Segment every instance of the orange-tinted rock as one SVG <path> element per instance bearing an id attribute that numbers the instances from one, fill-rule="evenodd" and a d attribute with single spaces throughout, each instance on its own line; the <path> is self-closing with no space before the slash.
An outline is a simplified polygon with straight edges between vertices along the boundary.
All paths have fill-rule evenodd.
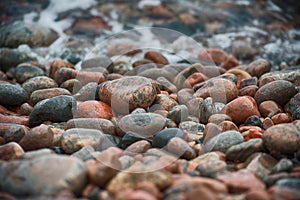
<path id="1" fill-rule="evenodd" d="M 112 112 L 110 106 L 109 106 L 103 102 L 100 101 L 90 100 L 78 104 L 77 107 L 76 114 L 75 116 L 79 118 L 98 118 L 111 119 L 112 115 Z"/>
<path id="2" fill-rule="evenodd" d="M 84 85 L 91 82 L 95 82 L 99 84 L 105 81 L 106 79 L 106 75 L 104 73 L 98 72 L 91 72 L 81 71 L 77 73 L 76 79 L 80 81 L 82 85 Z"/>
<path id="3" fill-rule="evenodd" d="M 203 51 L 198 54 L 198 58 L 201 60 L 208 61 L 212 61 L 217 64 L 217 65 L 222 63 L 225 62 L 228 56 L 228 54 L 224 51 L 220 49 L 212 48 L 210 48 L 205 51 Z"/>
<path id="4" fill-rule="evenodd" d="M 195 151 L 191 148 L 187 142 L 182 139 L 178 137 L 171 138 L 167 145 L 167 150 L 175 155 L 177 156 L 175 157 L 180 157 L 188 160 L 192 159 L 196 157 L 196 155 Z"/>
<path id="5" fill-rule="evenodd" d="M 296 90 L 294 85 L 291 82 L 283 80 L 275 80 L 277 81 L 273 81 L 259 88 L 254 97 L 257 103 L 258 104 L 259 104 L 264 101 L 271 100 L 275 101 L 276 102 L 280 105 L 283 105 L 289 101 L 291 97 L 292 97 L 296 94 Z"/>
<path id="6" fill-rule="evenodd" d="M 71 95 L 71 94 L 68 90 L 61 88 L 50 88 L 48 89 L 43 89 L 34 91 L 30 96 L 30 100 L 34 105 L 40 101 L 46 99 L 61 95 Z"/>
<path id="7" fill-rule="evenodd" d="M 33 128 L 27 133 L 24 136 L 20 141 L 19 143 L 23 148 L 23 149 L 27 151 L 30 150 L 34 150 L 42 148 L 48 148 L 52 146 L 52 142 L 53 140 L 54 134 L 50 128 L 49 126 L 43 124 L 39 126 L 34 128 Z"/>
<path id="8" fill-rule="evenodd" d="M 285 113 L 279 113 L 271 117 L 271 121 L 272 120 L 274 124 L 287 123 L 291 122 L 291 119 L 289 115 Z"/>
<path id="9" fill-rule="evenodd" d="M 239 65 L 239 63 L 236 57 L 235 57 L 231 55 L 229 56 L 228 56 L 224 63 L 222 67 L 225 69 L 227 69 L 227 70 L 237 66 Z"/>
<path id="10" fill-rule="evenodd" d="M 133 76 L 129 77 L 125 77 L 112 81 L 107 81 L 100 85 L 97 91 L 98 96 L 100 100 L 110 105 L 113 110 L 117 113 L 126 114 L 130 112 L 136 108 L 146 108 L 150 106 L 156 98 L 156 94 L 160 92 L 159 89 L 150 79 L 138 76 Z"/>
<path id="11" fill-rule="evenodd" d="M 235 84 L 231 81 L 226 79 L 220 78 L 215 78 L 209 80 L 201 87 L 197 90 L 193 96 L 194 97 L 200 97 L 204 99 L 208 97 L 212 97 L 213 100 L 217 102 L 227 103 L 236 98 L 238 94 L 238 90 Z"/>
<path id="12" fill-rule="evenodd" d="M 238 131 L 238 127 L 232 122 L 230 121 L 224 121 L 220 123 L 219 122 L 218 126 L 221 127 L 221 132 L 224 132 L 230 130 L 234 130 Z"/>
<path id="13" fill-rule="evenodd" d="M 177 94 L 177 98 L 179 103 L 182 104 L 187 105 L 190 100 L 193 99 L 193 93 L 194 93 L 193 89 L 188 88 L 184 88 L 180 90 L 179 90 Z"/>
<path id="14" fill-rule="evenodd" d="M 126 148 L 125 153 L 125 154 L 132 155 L 143 153 L 144 153 L 149 149 L 151 148 L 151 143 L 145 140 L 140 140 L 142 141 L 138 141 L 132 144 Z"/>
<path id="15" fill-rule="evenodd" d="M 175 106 L 179 104 L 178 103 L 168 95 L 163 94 L 159 94 L 156 96 L 156 100 L 154 102 L 154 106 L 158 109 L 160 110 L 161 109 L 169 111 Z"/>
<path id="16" fill-rule="evenodd" d="M 5 123 L 18 124 L 28 126 L 29 124 L 29 118 L 26 116 L 12 116 L 0 114 L 0 121 L 1 123 Z"/>
<path id="17" fill-rule="evenodd" d="M 228 172 L 228 173 L 217 176 L 217 179 L 225 183 L 228 188 L 230 193 L 241 193 L 253 190 L 264 190 L 266 187 L 256 176 L 249 171 L 245 169 L 234 172 Z"/>
<path id="18" fill-rule="evenodd" d="M 260 189 L 262 190 L 253 190 L 246 193 L 245 200 L 271 200 L 271 198 L 268 192 L 264 190 Z"/>
<path id="19" fill-rule="evenodd" d="M 54 60 L 54 61 L 50 63 L 50 67 L 49 78 L 50 76 L 53 80 L 56 71 L 62 68 L 69 68 L 74 69 L 74 67 L 71 63 L 61 60 Z"/>
<path id="20" fill-rule="evenodd" d="M 266 73 L 270 71 L 272 66 L 271 65 L 270 61 L 269 61 L 265 59 L 258 59 L 249 64 L 247 68 L 246 69 L 247 72 L 252 76 L 254 76 L 259 77 L 265 73 Z"/>
<path id="21" fill-rule="evenodd" d="M 18 159 L 24 154 L 24 150 L 22 148 L 18 143 L 15 142 L 11 142 L 0 146 L 0 160 L 11 160 Z"/>
<path id="22" fill-rule="evenodd" d="M 247 86 L 245 87 L 240 89 L 239 92 L 239 96 L 249 96 L 254 97 L 256 92 L 258 89 L 259 88 L 255 85 L 249 85 L 251 86 Z"/>
<path id="23" fill-rule="evenodd" d="M 257 77 L 252 77 L 250 78 L 241 80 L 240 85 L 241 88 L 252 85 L 256 85 L 255 86 L 257 85 L 257 81 L 258 81 Z"/>
<path id="24" fill-rule="evenodd" d="M 265 101 L 260 104 L 259 106 L 259 110 L 262 116 L 265 117 L 271 117 L 279 113 L 282 113 L 283 111 L 280 105 L 278 105 L 275 101 L 269 100 L 270 101 Z"/>
<path id="25" fill-rule="evenodd" d="M 274 125 L 273 121 L 268 117 L 264 119 L 263 122 L 263 129 L 265 130 L 269 128 Z"/>
<path id="26" fill-rule="evenodd" d="M 251 75 L 249 74 L 245 71 L 240 69 L 231 69 L 227 71 L 226 74 L 230 73 L 236 75 L 237 79 L 237 87 L 240 88 L 240 85 L 242 80 L 251 78 Z"/>
<path id="27" fill-rule="evenodd" d="M 208 80 L 207 76 L 204 75 L 204 74 L 197 72 L 195 73 L 192 74 L 192 75 L 188 77 L 184 83 L 184 87 L 186 88 L 190 88 L 194 86 L 195 84 L 203 82 L 207 80 Z"/>
<path id="28" fill-rule="evenodd" d="M 150 60 L 151 60 L 155 63 L 159 64 L 166 65 L 168 64 L 168 60 L 160 53 L 155 51 L 149 51 L 145 53 L 144 58 Z"/>
<path id="29" fill-rule="evenodd" d="M 161 194 L 162 195 L 156 186 L 151 182 L 150 182 L 144 181 L 146 182 L 142 182 L 138 183 L 136 187 L 135 188 L 136 190 L 140 190 L 145 191 L 151 194 L 157 198 L 161 198 Z"/>
<path id="30" fill-rule="evenodd" d="M 208 123 L 205 127 L 204 131 L 203 132 L 204 141 L 206 142 L 208 141 L 215 136 L 221 133 L 221 128 L 217 125 L 213 123 Z"/>
<path id="31" fill-rule="evenodd" d="M 222 122 L 226 121 L 230 121 L 232 120 L 228 115 L 224 114 L 214 114 L 210 116 L 208 120 L 208 123 L 220 124 Z"/>
<path id="32" fill-rule="evenodd" d="M 252 97 L 244 96 L 243 97 L 239 97 L 236 99 L 235 99 L 227 104 L 225 106 L 221 111 L 221 113 L 226 114 L 229 116 L 230 116 L 234 123 L 235 123 L 238 125 L 242 123 L 249 117 L 253 115 L 261 116 L 260 115 L 255 101 Z"/>

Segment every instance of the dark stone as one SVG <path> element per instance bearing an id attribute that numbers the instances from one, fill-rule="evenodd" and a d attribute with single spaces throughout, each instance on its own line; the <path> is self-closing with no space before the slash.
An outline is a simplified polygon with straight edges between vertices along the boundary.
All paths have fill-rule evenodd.
<path id="1" fill-rule="evenodd" d="M 300 179 L 298 178 L 285 178 L 287 179 L 282 179 L 278 181 L 277 181 L 275 185 L 280 187 L 284 187 L 292 189 L 298 189 L 299 191 L 300 187 Z"/>
<path id="2" fill-rule="evenodd" d="M 19 106 L 24 103 L 28 100 L 28 95 L 26 91 L 22 88 L 16 85 L 8 84 L 0 84 L 0 96 L 1 96 L 0 100 L 0 104 L 5 105 L 15 106 Z"/>
<path id="3" fill-rule="evenodd" d="M 72 118 L 73 116 L 72 109 L 74 105 L 75 108 L 75 102 L 73 97 L 64 95 L 60 95 L 62 96 L 57 96 L 52 98 L 43 100 L 36 104 L 34 108 L 29 117 L 29 122 L 31 126 L 34 126 L 40 124 L 45 121 L 60 122 L 65 122 Z"/>
<path id="4" fill-rule="evenodd" d="M 259 117 L 260 116 L 254 115 L 249 117 L 245 120 L 244 125 L 250 125 L 257 126 L 262 128 L 262 123 Z"/>
<path id="5" fill-rule="evenodd" d="M 183 105 L 179 105 L 175 106 L 171 109 L 167 115 L 167 119 L 168 118 L 172 120 L 177 124 L 181 123 L 179 122 L 187 121 L 189 112 L 188 113 L 188 109 L 187 106 Z"/>
<path id="6" fill-rule="evenodd" d="M 121 141 L 120 146 L 122 149 L 125 149 L 132 144 L 138 141 L 142 140 L 146 140 L 150 142 L 151 144 L 151 140 L 148 139 L 142 136 L 131 131 L 129 131 L 122 137 Z"/>
<path id="7" fill-rule="evenodd" d="M 16 68 L 15 71 L 15 76 L 16 80 L 20 83 L 22 83 L 31 78 L 38 76 L 42 76 L 44 75 L 44 71 L 40 68 L 27 64 L 22 64 Z"/>
<path id="8" fill-rule="evenodd" d="M 184 139 L 186 139 L 186 135 L 181 129 L 177 128 L 169 128 L 160 131 L 154 136 L 152 145 L 153 147 L 162 148 L 166 146 L 171 138 L 178 137 Z"/>
<path id="9" fill-rule="evenodd" d="M 30 79 L 23 83 L 22 87 L 23 87 L 26 92 L 30 95 L 33 92 L 37 90 L 42 89 L 53 88 L 58 87 L 57 83 L 52 79 L 48 77 L 44 76 L 38 76 Z"/>

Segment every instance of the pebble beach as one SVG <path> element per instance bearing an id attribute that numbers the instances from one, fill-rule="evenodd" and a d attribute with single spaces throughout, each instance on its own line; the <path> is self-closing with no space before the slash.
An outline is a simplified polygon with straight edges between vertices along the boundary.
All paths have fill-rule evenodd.
<path id="1" fill-rule="evenodd" d="M 0 7 L 0 199 L 14 200 L 21 199 L 86 200 L 255 200 L 300 200 L 300 4 L 291 0 L 284 2 L 276 0 L 253 1 L 247 0 L 211 0 L 139 0 L 135 1 L 77 0 L 2 0 Z"/>

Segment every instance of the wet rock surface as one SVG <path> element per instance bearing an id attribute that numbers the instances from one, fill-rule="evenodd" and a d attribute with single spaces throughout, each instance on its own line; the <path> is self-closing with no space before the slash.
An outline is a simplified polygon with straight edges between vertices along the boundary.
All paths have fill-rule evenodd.
<path id="1" fill-rule="evenodd" d="M 292 1 L 267 0 L 254 3 L 248 0 L 238 1 L 229 0 L 212 2 L 201 0 L 177 1 L 82 1 L 26 0 L 1 0 L 0 8 L 0 199 L 145 199 L 149 200 L 198 199 L 299 199 L 300 125 L 300 110 L 299 91 L 300 81 L 299 3 Z"/>

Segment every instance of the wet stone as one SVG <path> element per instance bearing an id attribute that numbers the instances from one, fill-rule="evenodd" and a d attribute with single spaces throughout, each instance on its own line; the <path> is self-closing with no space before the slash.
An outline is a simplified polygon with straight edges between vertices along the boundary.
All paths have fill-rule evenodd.
<path id="1" fill-rule="evenodd" d="M 10 84 L 0 84 L 0 93 L 1 99 L 0 97 L 0 103 L 1 105 L 5 105 L 18 106 L 22 104 L 28 100 L 28 94 L 24 89 L 19 86 Z M 5 97 L 6 98 L 1 98 L 3 97 Z"/>
<path id="2" fill-rule="evenodd" d="M 25 64 L 20 64 L 15 70 L 15 76 L 16 80 L 20 83 L 22 83 L 31 78 L 38 76 L 42 76 L 44 75 L 44 71 L 40 68 L 29 64 L 23 63 Z"/>
<path id="3" fill-rule="evenodd" d="M 286 158 L 281 159 L 274 167 L 273 167 L 271 172 L 274 173 L 284 172 L 288 172 L 292 170 L 293 166 L 293 162 L 290 160 Z"/>
<path id="4" fill-rule="evenodd" d="M 170 139 L 167 145 L 167 150 L 173 154 L 177 157 L 180 157 L 184 159 L 190 160 L 196 157 L 196 155 L 195 151 L 191 148 L 187 142 L 182 139 L 178 137 L 173 137 L 175 138 Z"/>
<path id="5" fill-rule="evenodd" d="M 178 105 L 176 106 L 175 106 L 171 109 L 167 115 L 167 119 L 168 118 L 172 120 L 177 124 L 181 123 L 179 122 L 187 121 L 188 115 L 188 110 L 187 106 L 183 105 Z"/>
<path id="6" fill-rule="evenodd" d="M 94 100 L 88 100 L 90 101 L 85 101 L 81 103 L 78 103 L 74 115 L 77 118 L 96 118 L 111 119 L 112 117 L 112 112 L 110 106 L 103 102 Z"/>
<path id="7" fill-rule="evenodd" d="M 225 153 L 231 146 L 242 143 L 244 140 L 242 134 L 236 131 L 228 131 L 221 133 L 209 140 L 205 145 L 207 149 L 211 149 L 214 151 L 220 151 Z"/>
<path id="8" fill-rule="evenodd" d="M 108 81 L 98 86 L 97 90 L 98 98 L 109 105 L 111 105 L 112 109 L 117 113 L 123 114 L 127 114 L 133 110 L 137 108 L 146 108 L 150 106 L 154 102 L 157 92 L 157 87 L 148 79 L 143 77 L 135 76 L 130 77 L 126 77 L 112 81 Z"/>
<path id="9" fill-rule="evenodd" d="M 166 120 L 165 118 L 158 114 L 150 113 L 139 113 L 137 114 L 130 114 L 123 117 L 121 119 L 119 122 L 119 127 L 122 131 L 126 132 L 131 131 L 143 137 L 150 137 L 152 136 L 164 128 Z"/>
<path id="10" fill-rule="evenodd" d="M 197 90 L 193 96 L 196 97 L 200 97 L 204 99 L 208 97 L 210 97 L 216 102 L 220 102 L 225 103 L 229 102 L 237 97 L 238 93 L 238 91 L 237 87 L 232 81 L 222 78 L 213 78 L 204 83 L 204 85 Z"/>
<path id="11" fill-rule="evenodd" d="M 74 102 L 74 98 L 70 96 L 62 95 L 61 96 L 57 96 L 52 98 L 43 100 L 36 104 L 34 108 L 29 117 L 29 122 L 31 126 L 37 125 L 43 122 L 44 121 L 61 122 L 65 122 L 72 118 L 73 116 L 72 109 Z"/>
<path id="12" fill-rule="evenodd" d="M 106 119 L 98 118 L 74 118 L 76 119 L 71 119 L 67 122 L 66 127 L 66 129 L 77 128 L 86 128 L 99 130 L 103 132 L 105 134 L 115 135 L 116 134 L 115 125 L 110 121 Z"/>
<path id="13" fill-rule="evenodd" d="M 78 195 L 87 183 L 87 174 L 86 169 L 83 162 L 78 159 L 65 156 L 51 155 L 39 157 L 31 160 L 19 162 L 17 166 L 13 167 L 9 162 L 2 166 L 4 170 L 0 172 L 1 182 L 0 184 L 2 189 L 16 196 L 22 197 L 29 196 L 36 196 L 40 195 L 53 196 L 57 195 L 60 191 L 66 190 Z M 53 172 L 50 176 L 49 172 Z"/>
<path id="14" fill-rule="evenodd" d="M 256 93 L 254 97 L 257 103 L 258 104 L 259 104 L 264 101 L 271 100 L 275 101 L 276 102 L 280 105 L 283 105 L 289 101 L 291 97 L 292 97 L 296 94 L 296 90 L 294 85 L 291 82 L 283 80 L 276 80 L 278 81 L 273 81 L 264 85 L 261 87 L 259 89 Z"/>
<path id="15" fill-rule="evenodd" d="M 300 134 L 296 127 L 294 125 L 290 124 L 279 124 L 271 127 L 264 132 L 263 136 L 263 140 L 264 144 L 268 150 L 272 152 L 272 151 L 279 152 L 285 154 L 291 154 L 299 150 L 300 144 Z"/>
<path id="16" fill-rule="evenodd" d="M 12 23 L 1 27 L 0 36 L 0 46 L 4 47 L 15 48 L 22 44 L 26 44 L 30 46 L 31 47 L 35 47 L 48 46 L 57 39 L 58 36 L 55 32 L 48 28 L 37 24 L 37 23 L 32 24 L 17 22 L 19 23 Z"/>
<path id="17" fill-rule="evenodd" d="M 252 97 L 246 96 L 242 97 L 239 97 L 228 103 L 221 111 L 222 114 L 226 114 L 231 117 L 232 121 L 238 125 L 242 123 L 249 117 L 253 115 L 261 116 L 260 115 L 255 101 Z"/>
<path id="18" fill-rule="evenodd" d="M 57 88 L 58 86 L 56 82 L 52 79 L 48 77 L 44 76 L 39 76 L 28 79 L 25 83 L 24 81 L 23 85 L 22 85 L 24 89 L 29 95 L 33 92 L 37 90 L 44 89 L 53 88 Z"/>
<path id="19" fill-rule="evenodd" d="M 262 151 L 264 150 L 262 139 L 256 138 L 258 139 L 252 139 L 246 142 L 241 143 L 230 147 L 226 152 L 226 158 L 229 160 L 241 161 L 245 161 L 248 157 L 254 153 Z"/>
<path id="20" fill-rule="evenodd" d="M 259 117 L 260 116 L 254 115 L 249 117 L 245 120 L 244 125 L 250 125 L 257 126 L 262 128 L 262 123 Z"/>
<path id="21" fill-rule="evenodd" d="M 25 133 L 24 137 L 19 141 L 19 143 L 23 148 L 25 151 L 34 150 L 42 148 L 47 148 L 52 146 L 52 142 L 53 140 L 54 134 L 50 128 L 49 126 L 43 124 L 41 125 L 33 128 L 29 131 Z"/>
<path id="22" fill-rule="evenodd" d="M 168 144 L 169 140 L 175 137 L 178 137 L 182 139 L 186 139 L 186 135 L 181 129 L 175 128 L 170 128 L 162 130 L 155 134 L 152 145 L 154 147 L 160 148 L 164 148 Z"/>
<path id="23" fill-rule="evenodd" d="M 103 133 L 101 131 L 92 129 L 77 128 L 73 128 L 68 130 L 64 132 L 61 138 L 61 144 L 64 151 L 69 154 L 73 153 L 79 150 L 85 146 L 92 146 L 96 150 L 100 148 L 101 144 L 104 139 Z"/>
<path id="24" fill-rule="evenodd" d="M 214 161 L 210 161 L 199 164 L 196 168 L 196 170 L 200 172 L 201 176 L 213 178 L 215 178 L 219 175 L 227 171 L 227 166 L 226 162 L 219 160 L 212 160 Z"/>
<path id="25" fill-rule="evenodd" d="M 48 99 L 56 96 L 65 95 L 71 95 L 71 94 L 68 90 L 61 88 L 51 88 L 47 89 L 42 89 L 34 91 L 30 96 L 30 103 L 31 101 L 34 105 L 41 101 L 45 99 Z"/>
<path id="26" fill-rule="evenodd" d="M 12 160 L 19 159 L 24 154 L 24 150 L 23 149 L 18 143 L 14 142 L 11 142 L 0 146 L 0 160 Z"/>

